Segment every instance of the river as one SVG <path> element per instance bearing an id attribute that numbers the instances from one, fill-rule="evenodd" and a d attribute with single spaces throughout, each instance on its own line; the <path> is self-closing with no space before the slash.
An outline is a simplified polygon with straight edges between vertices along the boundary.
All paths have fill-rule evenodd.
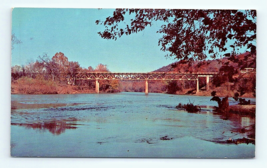
<path id="1" fill-rule="evenodd" d="M 226 118 L 213 112 L 212 106 L 217 106 L 216 102 L 210 101 L 211 97 L 192 96 L 151 93 L 147 96 L 143 93 L 124 93 L 114 94 L 83 94 L 61 95 L 11 95 L 12 104 L 15 102 L 27 106 L 22 108 L 15 108 L 11 110 L 11 155 L 16 157 L 154 157 L 183 158 L 250 158 L 255 156 L 255 145 L 251 143 L 241 143 L 239 144 L 227 143 L 228 140 L 241 139 L 248 136 L 248 132 L 239 130 L 255 128 L 255 117 L 237 115 L 233 114 Z M 201 112 L 195 113 L 189 113 L 183 110 L 178 110 L 174 107 L 180 103 L 188 103 L 191 102 L 202 107 Z M 236 103 L 233 99 L 229 99 L 230 104 Z M 255 103 L 255 99 L 251 99 L 251 103 Z"/>

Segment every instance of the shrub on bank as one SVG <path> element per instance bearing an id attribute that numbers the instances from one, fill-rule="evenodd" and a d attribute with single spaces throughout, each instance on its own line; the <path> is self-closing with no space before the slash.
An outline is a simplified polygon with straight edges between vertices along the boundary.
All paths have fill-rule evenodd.
<path id="1" fill-rule="evenodd" d="M 21 93 L 26 94 L 57 94 L 57 88 L 56 84 L 52 81 L 48 80 L 44 80 L 44 78 L 42 77 L 35 78 L 35 79 L 27 77 L 23 77 L 17 80 L 18 87 L 18 91 Z"/>
<path id="2" fill-rule="evenodd" d="M 191 103 L 183 104 L 179 103 L 176 107 L 177 109 L 181 109 L 182 108 L 186 110 L 188 112 L 192 113 L 201 111 L 201 110 L 200 106 L 194 105 L 194 104 L 190 102 Z"/>

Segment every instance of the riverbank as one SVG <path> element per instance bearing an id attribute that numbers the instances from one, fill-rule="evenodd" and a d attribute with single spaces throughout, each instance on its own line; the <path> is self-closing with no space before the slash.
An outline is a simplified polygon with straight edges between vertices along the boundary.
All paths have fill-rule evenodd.
<path id="1" fill-rule="evenodd" d="M 250 115 L 254 116 L 256 111 L 256 105 L 232 105 L 230 106 L 229 107 L 229 111 L 232 113 L 241 114 Z"/>
<path id="2" fill-rule="evenodd" d="M 84 86 L 62 85 L 54 83 L 45 82 L 34 84 L 36 83 L 28 84 L 19 84 L 16 82 L 12 82 L 11 85 L 11 94 L 94 94 L 96 93 L 94 88 L 89 88 L 88 86 Z M 216 95 L 220 97 L 224 97 L 228 96 L 229 97 L 233 97 L 235 92 L 237 92 L 238 91 L 227 90 L 227 88 L 222 87 L 218 87 L 216 88 L 210 88 L 209 91 L 206 91 L 205 88 L 201 88 L 199 92 L 197 94 L 195 89 L 183 89 L 182 91 L 178 91 L 174 94 L 177 95 L 183 95 L 202 96 L 211 96 L 211 91 L 216 91 Z M 246 93 L 243 95 L 238 97 L 249 98 L 255 98 L 252 92 L 248 93 Z M 114 92 L 108 92 L 100 91 L 100 93 L 113 93 L 124 92 L 122 91 L 118 91 Z M 164 93 L 165 95 L 165 92 L 151 92 L 154 93 Z"/>
<path id="3" fill-rule="evenodd" d="M 11 86 L 11 94 L 86 94 L 95 93 L 95 91 L 94 89 L 90 89 L 87 87 L 78 86 L 66 85 L 44 85 L 46 84 L 37 85 L 31 84 L 33 85 L 20 85 L 17 83 L 13 83 L 12 81 Z"/>
<path id="4" fill-rule="evenodd" d="M 204 90 L 200 90 L 197 94 L 195 90 L 190 89 L 186 89 L 182 91 L 177 91 L 175 95 L 185 95 L 202 96 L 211 96 L 211 92 L 214 91 L 216 91 L 216 95 L 219 97 L 224 97 L 228 96 L 229 97 L 233 97 L 234 95 L 237 91 L 234 91 L 230 90 L 230 91 L 218 89 L 214 88 L 216 89 L 211 89 L 208 91 Z M 254 97 L 252 92 L 248 93 L 246 93 L 243 95 L 238 97 L 247 98 L 256 98 Z"/>
<path id="5" fill-rule="evenodd" d="M 227 97 L 232 97 L 235 95 L 233 94 L 237 92 L 235 91 L 226 91 L 228 90 L 224 91 L 219 91 L 217 92 L 215 88 L 216 94 L 216 95 L 220 97 L 224 97 L 229 96 Z M 198 93 L 194 95 L 201 96 L 211 96 L 211 90 L 209 91 L 201 91 Z M 238 97 L 247 98 L 255 98 L 253 95 L 253 93 L 246 93 L 243 95 Z"/>
<path id="6" fill-rule="evenodd" d="M 206 90 L 206 86 L 199 88 L 199 92 L 197 94 L 195 88 L 186 89 L 182 89 L 182 90 L 176 92 L 176 94 L 181 95 L 188 95 L 205 96 L 211 96 L 211 92 L 214 91 L 216 92 L 216 96 L 220 97 L 224 97 L 228 96 L 229 97 L 233 97 L 238 91 L 237 89 L 231 88 L 227 85 L 222 85 L 217 87 L 210 85 L 208 91 Z M 255 93 L 251 92 L 246 92 L 242 95 L 238 97 L 247 98 L 255 98 Z"/>

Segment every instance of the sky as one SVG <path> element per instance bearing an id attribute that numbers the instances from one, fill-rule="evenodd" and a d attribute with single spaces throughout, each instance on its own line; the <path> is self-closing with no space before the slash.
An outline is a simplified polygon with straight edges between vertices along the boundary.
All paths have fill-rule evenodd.
<path id="1" fill-rule="evenodd" d="M 58 52 L 61 52 L 68 57 L 69 61 L 75 61 L 79 62 L 80 66 L 84 68 L 91 66 L 94 68 L 101 63 L 108 66 L 106 67 L 112 72 L 150 72 L 167 65 L 175 61 L 173 58 L 166 58 L 165 56 L 167 53 L 160 50 L 160 46 L 158 46 L 158 39 L 162 36 L 157 31 L 161 25 L 159 22 L 155 22 L 151 27 L 147 27 L 144 31 L 128 36 L 123 36 L 115 41 L 103 39 L 96 33 L 105 29 L 104 26 L 96 25 L 95 21 L 99 19 L 103 20 L 107 17 L 112 15 L 114 9 L 82 9 L 36 8 L 14 8 L 12 12 L 12 33 L 23 43 L 15 44 L 12 50 L 12 66 L 17 65 L 27 65 L 28 63 L 35 62 L 39 56 L 46 54 L 51 58 Z"/>

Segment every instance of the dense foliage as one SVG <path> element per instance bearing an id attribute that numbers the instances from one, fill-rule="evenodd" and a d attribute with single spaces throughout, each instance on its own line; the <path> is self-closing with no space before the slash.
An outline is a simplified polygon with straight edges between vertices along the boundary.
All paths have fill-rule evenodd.
<path id="1" fill-rule="evenodd" d="M 65 85 L 78 86 L 74 88 L 80 90 L 89 89 L 93 90 L 95 86 L 95 81 L 81 80 L 76 80 L 74 76 L 78 73 L 97 72 L 109 72 L 109 71 L 106 65 L 100 64 L 94 69 L 90 66 L 86 69 L 81 67 L 78 62 L 70 61 L 68 59 L 62 52 L 58 52 L 50 59 L 46 54 L 42 56 L 39 56 L 37 60 L 24 66 L 20 66 L 16 65 L 11 68 L 11 76 L 12 82 L 18 84 L 18 90 L 20 93 L 33 94 L 37 93 L 48 94 L 61 92 L 59 87 L 54 87 L 56 86 Z M 99 80 L 100 90 L 104 92 L 119 92 L 119 81 Z M 66 93 L 70 93 L 67 90 Z"/>
<path id="2" fill-rule="evenodd" d="M 164 22 L 161 27 L 157 32 L 163 34 L 158 43 L 161 47 L 161 51 L 167 51 L 170 56 L 174 56 L 178 59 L 190 60 L 197 59 L 201 60 L 206 58 L 209 56 L 215 58 L 224 54 L 229 57 L 229 47 L 234 52 L 243 47 L 249 48 L 252 53 L 256 52 L 255 40 L 256 40 L 256 10 L 197 10 L 163 9 L 116 9 L 111 16 L 107 17 L 104 21 L 96 20 L 96 24 L 99 24 L 105 26 L 105 30 L 98 33 L 102 38 L 115 40 L 119 37 L 142 31 L 148 26 L 150 26 L 156 21 Z M 131 14 L 135 15 L 131 18 Z"/>

